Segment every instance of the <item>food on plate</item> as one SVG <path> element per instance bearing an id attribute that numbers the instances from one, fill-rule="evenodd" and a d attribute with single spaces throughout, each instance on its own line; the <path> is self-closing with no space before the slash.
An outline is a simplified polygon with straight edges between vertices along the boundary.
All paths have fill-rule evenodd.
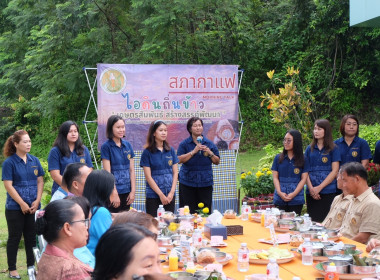
<path id="1" fill-rule="evenodd" d="M 234 210 L 228 209 L 230 210 L 226 210 L 224 213 L 224 218 L 229 219 L 234 219 L 236 218 L 236 214 Z"/>
<path id="2" fill-rule="evenodd" d="M 280 259 L 289 258 L 293 257 L 293 254 L 289 251 L 286 249 L 281 249 L 276 247 L 272 247 L 268 250 L 266 250 L 254 251 L 250 252 L 249 257 L 251 259 Z"/>
<path id="3" fill-rule="evenodd" d="M 210 250 L 205 249 L 205 250 L 200 251 L 197 255 L 197 263 L 204 264 L 210 264 L 215 262 L 216 260 L 215 253 Z"/>
<path id="4" fill-rule="evenodd" d="M 289 241 L 290 246 L 296 247 L 300 246 L 303 242 L 304 241 L 301 235 L 292 235 L 290 238 L 290 243 Z"/>

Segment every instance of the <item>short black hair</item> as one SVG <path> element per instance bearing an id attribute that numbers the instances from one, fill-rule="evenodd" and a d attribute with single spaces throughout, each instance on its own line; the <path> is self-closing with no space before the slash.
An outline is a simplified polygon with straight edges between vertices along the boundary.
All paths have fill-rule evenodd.
<path id="1" fill-rule="evenodd" d="M 79 205 L 82 209 L 84 213 L 85 219 L 89 218 L 90 209 L 90 205 L 88 199 L 84 197 L 78 196 L 68 196 L 63 199 L 67 199 L 73 201 Z"/>
<path id="2" fill-rule="evenodd" d="M 125 123 L 124 119 L 120 116 L 116 115 L 112 115 L 108 118 L 107 122 L 106 131 L 106 136 L 108 139 L 112 139 L 114 135 L 113 134 L 113 126 L 117 121 L 121 120 Z"/>
<path id="3" fill-rule="evenodd" d="M 71 193 L 72 183 L 74 181 L 78 181 L 81 176 L 80 168 L 84 167 L 82 166 L 87 166 L 86 164 L 78 162 L 74 163 L 71 163 L 67 165 L 62 176 L 62 182 L 63 186 L 66 186 Z"/>
<path id="4" fill-rule="evenodd" d="M 187 121 L 187 131 L 189 132 L 190 136 L 192 135 L 191 130 L 192 126 L 196 121 L 200 121 L 203 127 L 203 123 L 202 119 L 201 119 L 198 117 L 193 117 L 191 118 Z"/>
<path id="5" fill-rule="evenodd" d="M 339 172 L 342 174 L 344 172 L 348 175 L 346 176 L 352 177 L 356 175 L 357 175 L 367 181 L 368 176 L 367 172 L 365 168 L 361 163 L 357 162 L 348 162 L 341 167 Z"/>
<path id="6" fill-rule="evenodd" d="M 55 241 L 59 238 L 59 233 L 65 223 L 70 223 L 73 219 L 75 215 L 74 206 L 78 204 L 74 201 L 67 199 L 62 199 L 60 200 L 56 200 L 51 202 L 45 207 L 43 216 L 39 217 L 36 221 L 36 231 L 37 235 L 42 235 L 49 244 Z"/>
<path id="7" fill-rule="evenodd" d="M 105 232 L 99 240 L 98 244 L 95 251 L 96 264 L 92 276 L 94 280 L 110 280 L 115 278 L 122 274 L 128 267 L 134 257 L 132 253 L 133 247 L 145 238 L 149 237 L 154 239 L 154 234 L 147 229 L 141 226 L 129 222 L 127 226 L 124 224 L 113 226 Z"/>
<path id="8" fill-rule="evenodd" d="M 115 179 L 113 175 L 109 172 L 105 170 L 93 170 L 88 176 L 85 183 L 83 192 L 83 196 L 89 200 L 91 211 L 93 211 L 93 207 L 97 206 L 98 207 L 109 207 L 109 199 L 112 192 L 114 188 L 115 183 Z"/>

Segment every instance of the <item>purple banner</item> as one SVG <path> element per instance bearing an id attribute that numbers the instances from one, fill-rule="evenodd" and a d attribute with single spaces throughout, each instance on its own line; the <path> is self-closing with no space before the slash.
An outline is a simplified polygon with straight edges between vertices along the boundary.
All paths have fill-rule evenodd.
<path id="1" fill-rule="evenodd" d="M 122 116 L 126 123 L 126 140 L 132 144 L 134 150 L 142 150 L 145 143 L 150 122 L 160 119 L 168 124 L 168 141 L 171 146 L 177 149 L 180 142 L 189 136 L 186 127 L 187 120 L 193 116 L 200 117 L 204 123 L 204 135 L 215 143 L 219 149 L 238 149 L 239 130 L 238 117 L 238 65 L 167 65 L 97 64 L 97 71 L 98 133 L 98 142 L 99 148 L 106 139 L 106 125 L 108 117 L 114 114 Z"/>

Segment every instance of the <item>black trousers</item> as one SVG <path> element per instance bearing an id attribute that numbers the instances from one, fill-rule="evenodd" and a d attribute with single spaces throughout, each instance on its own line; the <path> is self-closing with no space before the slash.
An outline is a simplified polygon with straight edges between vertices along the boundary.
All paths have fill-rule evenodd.
<path id="1" fill-rule="evenodd" d="M 323 222 L 329 211 L 332 203 L 336 195 L 336 193 L 333 193 L 329 194 L 319 194 L 321 198 L 322 199 L 318 200 L 313 199 L 311 195 L 306 195 L 307 209 L 308 212 L 313 222 L 314 221 L 319 222 Z"/>
<path id="2" fill-rule="evenodd" d="M 118 194 L 120 200 L 120 204 L 119 207 L 116 208 L 112 206 L 109 207 L 109 211 L 112 213 L 117 213 L 125 211 L 128 211 L 130 209 L 130 205 L 127 204 L 127 198 L 129 194 L 130 193 L 126 193 L 124 194 Z"/>
<path id="3" fill-rule="evenodd" d="M 283 210 L 286 212 L 293 212 L 293 211 L 298 215 L 300 216 L 302 211 L 303 205 L 303 204 L 299 205 L 275 205 L 278 209 Z"/>
<path id="4" fill-rule="evenodd" d="M 160 199 L 158 198 L 146 198 L 146 212 L 154 217 L 158 216 L 157 215 L 157 210 L 162 203 Z M 175 211 L 175 198 L 174 196 L 170 204 L 164 205 L 163 206 L 165 210 L 165 211 L 169 211 L 175 213 L 173 214 L 177 214 L 173 211 Z"/>
<path id="5" fill-rule="evenodd" d="M 212 198 L 213 186 L 201 187 L 193 187 L 187 186 L 181 183 L 179 183 L 179 203 L 180 207 L 185 207 L 183 206 L 188 205 L 190 209 L 190 213 L 196 213 L 195 211 L 199 209 L 198 207 L 198 203 L 202 202 L 205 206 L 209 208 L 210 213 L 212 213 Z"/>
<path id="6" fill-rule="evenodd" d="M 25 249 L 26 253 L 27 261 L 27 266 L 33 266 L 35 261 L 33 253 L 33 249 L 36 245 L 35 214 L 23 214 L 21 210 L 7 210 L 6 208 L 5 213 L 8 229 L 7 254 L 8 266 L 8 270 L 11 271 L 16 270 L 16 265 L 18 248 L 22 235 L 24 236 Z"/>

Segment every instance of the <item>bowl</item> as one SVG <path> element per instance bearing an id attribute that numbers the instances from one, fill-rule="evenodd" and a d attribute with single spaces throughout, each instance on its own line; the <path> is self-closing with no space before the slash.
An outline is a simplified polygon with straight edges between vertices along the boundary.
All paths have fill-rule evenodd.
<path id="1" fill-rule="evenodd" d="M 341 250 L 333 249 L 333 246 L 328 246 L 330 247 L 324 247 L 323 250 L 323 254 L 324 256 L 328 256 L 343 255 L 344 253 L 344 249 Z"/>
<path id="2" fill-rule="evenodd" d="M 289 230 L 295 227 L 295 222 L 293 220 L 287 219 L 280 219 L 278 222 L 278 227 L 282 229 L 289 229 Z"/>
<path id="3" fill-rule="evenodd" d="M 353 259 L 352 255 L 335 255 L 333 256 L 329 256 L 328 259 L 330 262 L 334 262 L 335 263 L 337 261 L 343 261 L 347 262 L 351 264 L 353 263 Z"/>
<path id="4" fill-rule="evenodd" d="M 214 253 L 220 251 L 220 249 L 215 247 L 202 247 L 197 250 L 199 251 L 206 250 L 210 250 L 214 252 Z"/>
<path id="5" fill-rule="evenodd" d="M 158 236 L 157 238 L 157 242 L 159 247 L 166 246 L 170 246 L 172 244 L 171 239 L 170 237 Z"/>
<path id="6" fill-rule="evenodd" d="M 291 220 L 295 218 L 296 214 L 295 212 L 283 212 L 280 214 L 280 218 L 283 219 L 291 219 Z"/>
<path id="7" fill-rule="evenodd" d="M 338 237 L 338 235 L 339 231 L 335 230 L 327 230 L 326 233 L 327 231 L 328 238 L 334 238 Z"/>
<path id="8" fill-rule="evenodd" d="M 235 219 L 236 217 L 236 212 L 234 210 L 230 209 L 229 209 L 225 211 L 224 214 L 224 218 L 229 219 Z"/>
<path id="9" fill-rule="evenodd" d="M 181 238 L 181 235 L 177 234 L 173 234 L 172 236 L 171 234 L 171 238 L 172 242 L 179 242 Z"/>
<path id="10" fill-rule="evenodd" d="M 215 253 L 214 251 L 216 261 L 219 262 L 220 262 L 226 259 L 227 254 L 225 252 L 217 251 Z"/>
<path id="11" fill-rule="evenodd" d="M 376 265 L 370 266 L 359 266 L 351 264 L 350 270 L 351 268 L 351 274 L 375 274 L 376 272 Z"/>
<path id="12" fill-rule="evenodd" d="M 313 250 L 313 256 L 323 256 L 323 252 L 324 246 L 322 243 L 318 242 L 312 242 Z"/>
<path id="13" fill-rule="evenodd" d="M 221 273 L 217 272 L 206 271 L 202 270 L 199 270 L 195 272 L 194 275 L 197 279 L 206 279 L 211 275 L 209 274 L 213 273 L 212 278 L 213 279 L 217 280 L 217 278 L 222 277 Z"/>
<path id="14" fill-rule="evenodd" d="M 352 251 L 356 250 L 356 245 L 352 244 L 344 244 L 344 245 L 343 249 L 346 250 L 354 250 Z"/>
<path id="15" fill-rule="evenodd" d="M 350 271 L 350 263 L 343 261 L 334 261 L 336 268 L 337 272 L 340 274 L 348 274 Z M 332 261 L 324 261 L 326 262 L 322 262 L 323 269 L 326 271 L 328 266 L 331 262 Z"/>
<path id="16" fill-rule="evenodd" d="M 168 225 L 172 222 L 174 222 L 175 218 L 175 216 L 172 212 L 168 211 L 167 211 L 163 213 L 162 218 L 164 222 Z"/>
<path id="17" fill-rule="evenodd" d="M 321 231 L 325 231 L 326 229 L 322 226 L 312 225 L 309 230 L 310 231 L 318 231 L 316 232 Z"/>
<path id="18" fill-rule="evenodd" d="M 304 239 L 306 238 L 310 238 L 310 240 L 314 239 L 318 239 L 318 235 L 317 232 L 313 231 L 305 231 L 307 232 L 302 232 L 301 235 Z"/>
<path id="19" fill-rule="evenodd" d="M 188 276 L 192 277 L 193 275 L 194 274 L 184 271 L 178 271 L 174 272 L 170 272 L 166 274 L 170 276 L 173 278 L 178 279 L 180 277 L 190 277 Z"/>

